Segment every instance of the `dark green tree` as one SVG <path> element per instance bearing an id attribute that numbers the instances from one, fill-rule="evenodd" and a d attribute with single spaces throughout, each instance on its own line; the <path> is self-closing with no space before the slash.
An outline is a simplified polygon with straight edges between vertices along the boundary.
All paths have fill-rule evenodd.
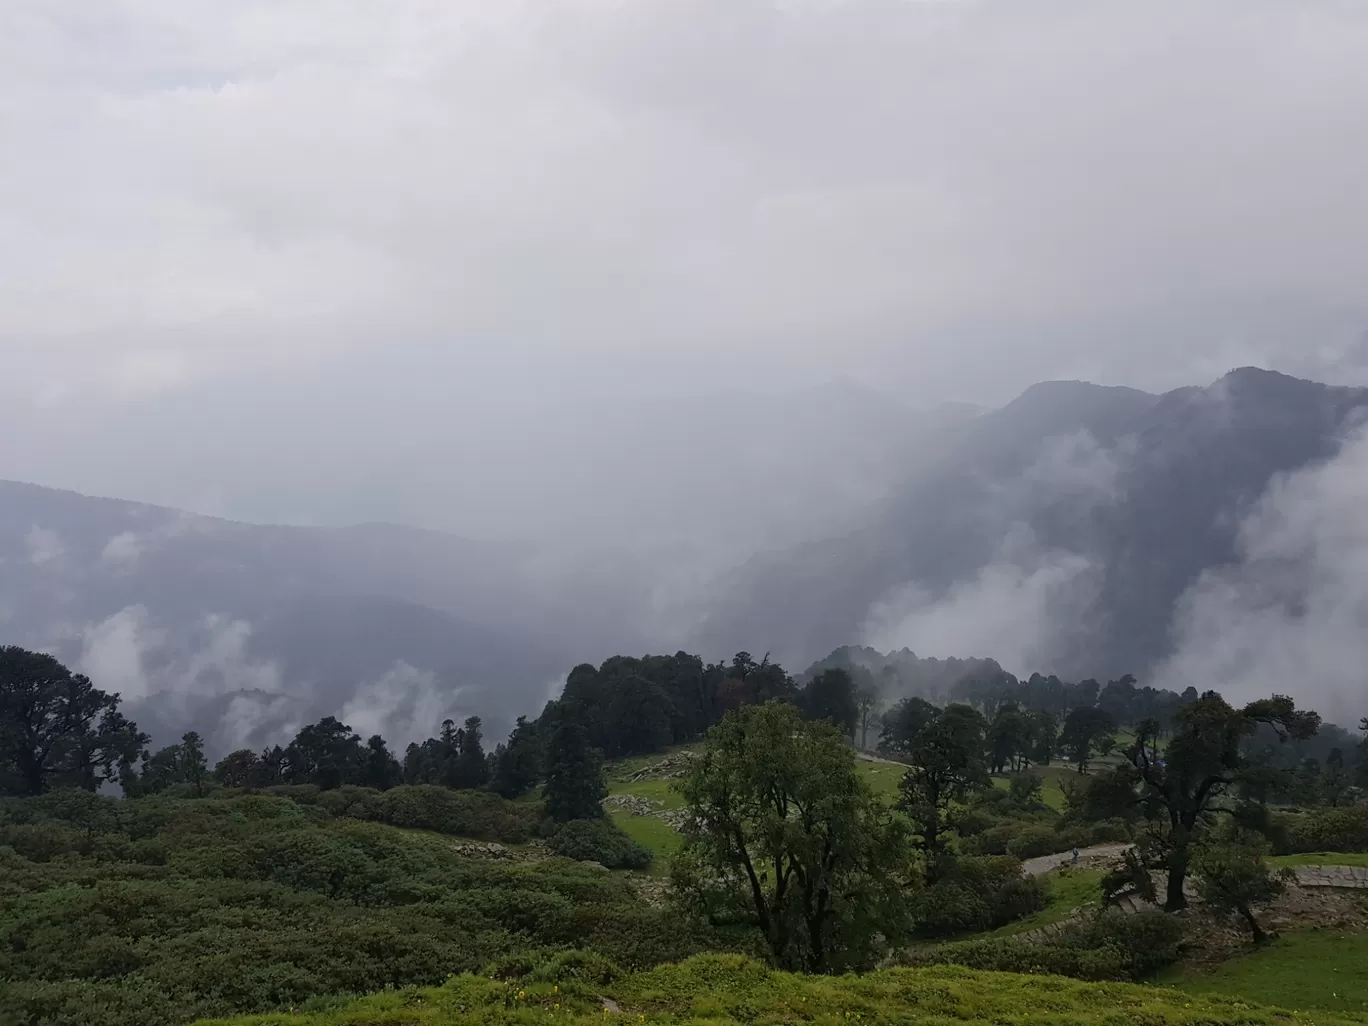
<path id="1" fill-rule="evenodd" d="M 1198 891 L 1209 909 L 1239 916 L 1249 927 L 1253 941 L 1258 945 L 1268 938 L 1255 916 L 1255 909 L 1276 899 L 1285 889 L 1285 880 L 1292 875 L 1289 870 L 1276 874 L 1262 861 L 1262 847 L 1228 844 L 1224 845 L 1204 845 L 1196 851 L 1193 861 L 1193 870 L 1198 882 Z"/>
<path id="2" fill-rule="evenodd" d="M 608 794 L 604 779 L 602 753 L 590 744 L 589 734 L 582 721 L 582 714 L 575 708 L 553 703 L 543 715 L 543 727 L 547 733 L 544 759 L 545 779 L 543 795 L 548 815 L 558 822 L 598 818 L 603 815 L 602 800 Z"/>
<path id="3" fill-rule="evenodd" d="M 1032 723 L 1030 734 L 1033 746 L 1031 756 L 1034 761 L 1045 766 L 1049 766 L 1057 749 L 1059 733 L 1059 723 L 1052 711 L 1036 710 L 1029 713 Z"/>
<path id="4" fill-rule="evenodd" d="M 768 652 L 758 664 L 748 652 L 740 652 L 734 658 L 727 676 L 740 682 L 740 695 L 744 704 L 758 705 L 775 700 L 793 702 L 797 699 L 798 689 L 792 678 L 779 664 L 771 662 Z"/>
<path id="5" fill-rule="evenodd" d="M 9 646 L 0 648 L 0 786 L 12 794 L 38 794 L 53 787 L 72 786 L 94 791 L 103 783 L 129 777 L 149 739 L 118 711 L 120 697 L 97 690 L 86 676 L 73 673 L 50 655 Z"/>
<path id="6" fill-rule="evenodd" d="M 673 703 L 661 685 L 639 674 L 631 673 L 613 682 L 606 710 L 605 742 L 609 751 L 617 756 L 656 753 L 667 747 L 673 739 Z"/>
<path id="7" fill-rule="evenodd" d="M 286 781 L 293 783 L 312 783 L 325 790 L 360 782 L 366 759 L 365 751 L 360 738 L 349 726 L 330 716 L 301 730 L 283 753 L 283 771 Z"/>
<path id="8" fill-rule="evenodd" d="M 991 785 L 984 753 L 985 722 L 977 711 L 967 705 L 950 705 L 915 737 L 908 756 L 909 768 L 901 782 L 899 807 L 907 813 L 912 823 L 917 845 L 924 854 L 929 879 L 934 879 L 939 873 L 948 851 L 946 834 L 954 827 L 959 809 L 971 793 Z"/>
<path id="9" fill-rule="evenodd" d="M 808 721 L 789 703 L 775 702 L 735 710 L 710 732 L 708 746 L 680 787 L 688 810 L 684 846 L 673 867 L 675 895 L 688 911 L 718 924 L 747 924 L 760 932 L 776 964 L 789 969 L 823 972 L 869 967 L 887 949 L 907 935 L 909 925 L 904 890 L 907 862 L 906 827 L 871 794 L 859 775 L 843 728 L 825 721 Z"/>
<path id="10" fill-rule="evenodd" d="M 1023 755 L 1028 754 L 1030 747 L 1030 721 L 1027 714 L 1022 712 L 1014 703 L 1005 703 L 1000 706 L 988 730 L 988 746 L 991 773 L 1000 774 L 1009 769 L 1016 771 L 1020 769 Z"/>
<path id="11" fill-rule="evenodd" d="M 477 789 L 483 787 L 489 778 L 488 762 L 483 747 L 482 722 L 479 716 L 467 717 L 457 737 L 456 766 L 455 775 L 457 782 L 454 786 L 465 789 Z"/>
<path id="12" fill-rule="evenodd" d="M 401 765 L 389 749 L 383 737 L 377 734 L 370 737 L 366 743 L 365 759 L 360 781 L 365 786 L 387 791 L 403 782 L 403 771 Z"/>
<path id="13" fill-rule="evenodd" d="M 849 737 L 853 737 L 860 716 L 858 698 L 852 677 L 845 669 L 830 668 L 814 676 L 798 695 L 798 705 L 806 717 L 812 720 L 823 720 L 833 723 Z"/>
<path id="14" fill-rule="evenodd" d="M 1166 907 L 1171 910 L 1187 907 L 1184 884 L 1194 848 L 1201 842 L 1216 814 L 1237 811 L 1225 798 L 1240 782 L 1249 764 L 1243 744 L 1261 724 L 1271 727 L 1282 740 L 1303 740 L 1316 735 L 1321 721 L 1317 712 L 1297 710 L 1293 699 L 1277 695 L 1235 710 L 1216 692 L 1206 692 L 1195 702 L 1182 707 L 1175 718 L 1173 734 L 1160 758 L 1153 738 L 1142 732 L 1127 753 L 1148 825 L 1145 847 L 1154 862 L 1167 869 Z"/>
<path id="15" fill-rule="evenodd" d="M 876 687 L 869 685 L 858 687 L 855 698 L 858 717 L 857 726 L 859 733 L 859 746 L 861 750 L 868 750 L 870 729 L 877 727 L 879 720 L 880 694 Z"/>
<path id="16" fill-rule="evenodd" d="M 1072 710 L 1065 719 L 1059 738 L 1059 747 L 1077 763 L 1079 774 L 1085 773 L 1092 757 L 1102 739 L 1112 737 L 1117 729 L 1115 720 L 1112 714 L 1099 708 L 1089 707 L 1080 707 Z"/>
<path id="17" fill-rule="evenodd" d="M 938 708 L 920 697 L 909 697 L 899 702 L 884 714 L 882 721 L 883 726 L 878 747 L 879 753 L 889 758 L 906 761 L 912 750 L 915 740 L 927 724 L 935 720 L 940 713 Z"/>
<path id="18" fill-rule="evenodd" d="M 213 775 L 221 786 L 233 788 L 248 788 L 262 786 L 261 775 L 261 761 L 256 753 L 250 749 L 241 749 L 233 752 L 221 759 L 214 768 Z"/>
<path id="19" fill-rule="evenodd" d="M 525 717 L 519 716 L 506 744 L 496 748 L 491 786 L 495 792 L 506 798 L 515 799 L 529 792 L 541 778 L 542 752 L 536 725 L 528 722 Z"/>

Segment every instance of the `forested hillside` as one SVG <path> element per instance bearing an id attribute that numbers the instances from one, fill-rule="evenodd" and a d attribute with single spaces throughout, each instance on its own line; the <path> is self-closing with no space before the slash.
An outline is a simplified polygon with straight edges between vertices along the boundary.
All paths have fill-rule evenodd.
<path id="1" fill-rule="evenodd" d="M 880 648 L 947 646 L 935 656 L 993 656 L 1018 674 L 1037 668 L 1070 676 L 1142 674 L 1172 652 L 1179 600 L 1204 571 L 1237 562 L 1240 521 L 1277 475 L 1332 458 L 1368 403 L 1368 389 L 1335 388 L 1251 368 L 1235 371 L 1207 388 L 1187 387 L 1161 396 L 1079 383 L 1037 384 L 1008 406 L 971 421 L 930 467 L 914 473 L 861 531 L 756 557 L 726 580 L 703 635 L 710 647 L 732 650 L 745 638 L 764 637 L 780 657 L 806 662 L 838 647 L 869 639 Z"/>

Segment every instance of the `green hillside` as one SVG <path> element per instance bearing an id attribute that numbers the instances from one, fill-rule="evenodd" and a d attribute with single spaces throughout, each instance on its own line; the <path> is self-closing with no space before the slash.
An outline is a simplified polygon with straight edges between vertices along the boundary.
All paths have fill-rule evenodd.
<path id="1" fill-rule="evenodd" d="M 739 956 L 706 955 L 643 973 L 614 978 L 612 967 L 591 961 L 535 980 L 499 981 L 469 975 L 452 978 L 441 988 L 394 991 L 350 1002 L 327 1002 L 296 1015 L 272 1015 L 212 1021 L 215 1026 L 394 1026 L 402 1024 L 471 1024 L 706 1023 L 724 1026 L 735 1023 L 884 1024 L 1058 1026 L 1121 1026 L 1127 1024 L 1228 1026 L 1267 1024 L 1330 1026 L 1364 1021 L 1329 1012 L 1281 1011 L 1237 999 L 1121 984 L 1088 984 L 1057 977 L 987 973 L 951 967 L 889 970 L 856 977 L 825 978 L 778 973 Z"/>
<path id="2" fill-rule="evenodd" d="M 1237 956 L 1207 974 L 1180 968 L 1162 974 L 1159 981 L 1192 994 L 1237 993 L 1257 1001 L 1275 1000 L 1302 1009 L 1322 1009 L 1340 1013 L 1356 1013 L 1368 1021 L 1368 935 L 1338 931 L 1306 931 L 1286 934 L 1261 948 Z"/>

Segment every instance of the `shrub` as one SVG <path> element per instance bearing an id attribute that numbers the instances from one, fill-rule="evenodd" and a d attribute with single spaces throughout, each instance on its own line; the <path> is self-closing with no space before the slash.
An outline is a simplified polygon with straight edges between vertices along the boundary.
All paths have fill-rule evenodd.
<path id="1" fill-rule="evenodd" d="M 1183 934 L 1182 921 L 1154 909 L 1134 914 L 1112 911 L 1077 928 L 1043 939 L 1009 938 L 960 942 L 913 950 L 900 959 L 903 964 L 918 966 L 949 964 L 994 971 L 1062 975 L 1090 981 L 1119 980 L 1138 981 L 1177 961 Z"/>
<path id="2" fill-rule="evenodd" d="M 1328 808 L 1297 815 L 1275 816 L 1267 832 L 1278 854 L 1290 854 L 1327 851 L 1348 852 L 1368 852 L 1368 805 L 1356 805 L 1340 808 Z"/>
<path id="3" fill-rule="evenodd" d="M 1007 853 L 1014 857 L 1023 860 L 1051 855 L 1073 847 L 1069 842 L 1074 839 L 1072 834 L 1062 834 L 1051 827 L 1041 826 L 1031 826 L 1020 831 L 1007 845 Z"/>
<path id="4" fill-rule="evenodd" d="M 1037 878 L 1022 876 L 1020 860 L 1010 857 L 969 857 L 956 859 L 950 872 L 913 898 L 913 915 L 916 922 L 915 932 L 921 937 L 943 937 L 997 928 L 1043 909 L 1047 900 L 1044 887 Z"/>
<path id="5" fill-rule="evenodd" d="M 488 792 L 454 790 L 433 785 L 399 786 L 379 794 L 378 818 L 383 822 L 402 827 L 428 829 L 444 834 L 510 843 L 524 843 L 532 833 L 542 811 L 538 804 L 514 803 Z"/>
<path id="6" fill-rule="evenodd" d="M 597 862 L 611 869 L 641 869 L 649 866 L 653 857 L 651 852 L 631 839 L 608 819 L 570 821 L 556 828 L 549 841 L 549 847 L 555 854 L 581 861 Z"/>

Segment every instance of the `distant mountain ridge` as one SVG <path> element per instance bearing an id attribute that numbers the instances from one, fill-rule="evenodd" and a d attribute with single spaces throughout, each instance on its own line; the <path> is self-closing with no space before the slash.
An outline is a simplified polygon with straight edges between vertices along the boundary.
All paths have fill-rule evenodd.
<path id="1" fill-rule="evenodd" d="M 802 665 L 842 645 L 865 642 L 887 650 L 909 645 L 920 652 L 948 638 L 960 640 L 951 654 L 981 653 L 1001 659 L 1012 672 L 1048 671 L 1101 678 L 1146 670 L 1167 655 L 1175 603 L 1203 572 L 1235 561 L 1239 519 L 1276 476 L 1328 460 L 1368 408 L 1368 389 L 1333 387 L 1245 367 L 1204 388 L 1188 387 L 1161 395 L 1075 382 L 1042 382 L 1003 408 L 969 421 L 929 467 L 913 473 L 862 530 L 753 558 L 717 588 L 723 599 L 708 613 L 701 635 L 710 649 L 724 650 L 743 638 L 767 637 L 777 656 Z M 992 626 L 994 596 L 1051 605 L 1049 590 L 1078 597 L 1044 618 L 1052 636 L 1033 647 L 966 628 L 962 621 L 977 614 Z M 911 639 L 880 619 L 897 621 L 900 600 L 910 611 Z"/>
<path id="2" fill-rule="evenodd" d="M 1368 407 L 1368 389 L 1337 388 L 1244 368 L 1205 388 L 1188 387 L 1160 395 L 1078 382 L 1042 382 L 999 410 L 947 409 L 941 419 L 905 418 L 893 407 L 870 418 L 883 437 L 878 462 L 903 452 L 882 491 L 844 532 L 760 552 L 717 577 L 685 546 L 665 564 L 610 546 L 575 555 L 516 543 L 477 542 L 435 531 L 382 524 L 342 527 L 260 526 L 12 482 L 0 482 L 0 641 L 50 649 L 142 708 L 136 714 L 164 739 L 194 721 L 219 746 L 260 743 L 304 718 L 339 712 L 399 743 L 432 731 L 444 716 L 482 714 L 497 737 L 515 714 L 536 711 L 573 665 L 621 653 L 693 651 L 710 660 L 767 650 L 790 668 L 808 665 L 845 645 L 927 656 L 992 658 L 1014 673 L 1055 672 L 1072 679 L 1142 673 L 1169 653 L 1176 602 L 1203 573 L 1235 561 L 1240 520 L 1277 475 L 1328 460 Z M 749 483 L 722 479 L 692 499 L 706 509 Z M 815 403 L 799 439 L 814 438 Z"/>

